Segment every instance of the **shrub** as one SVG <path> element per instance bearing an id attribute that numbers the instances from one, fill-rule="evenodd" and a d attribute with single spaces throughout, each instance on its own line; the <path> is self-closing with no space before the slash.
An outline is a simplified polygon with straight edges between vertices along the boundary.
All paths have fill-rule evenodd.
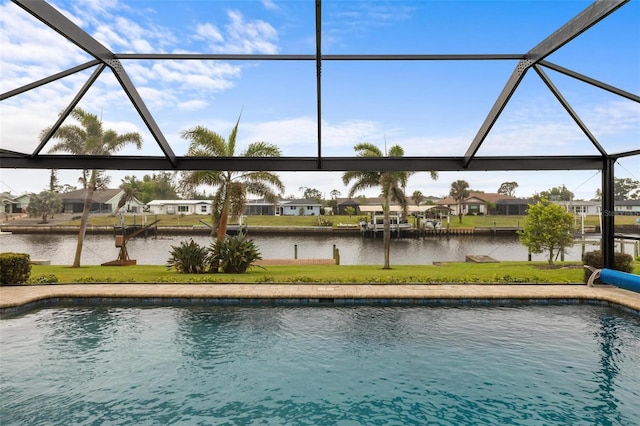
<path id="1" fill-rule="evenodd" d="M 174 268 L 179 273 L 192 273 L 197 274 L 206 272 L 207 258 L 207 249 L 190 239 L 190 242 L 182 241 L 179 246 L 172 246 L 171 256 L 167 261 L 166 265 L 169 269 Z"/>
<path id="2" fill-rule="evenodd" d="M 57 276 L 53 274 L 45 275 L 44 274 L 37 277 L 33 277 L 29 279 L 28 283 L 31 284 L 50 284 L 57 283 L 59 280 Z"/>
<path id="3" fill-rule="evenodd" d="M 0 285 L 24 284 L 28 281 L 31 273 L 30 254 L 18 253 L 6 252 L 8 253 L 0 253 Z"/>
<path id="4" fill-rule="evenodd" d="M 613 269 L 615 269 L 624 272 L 633 272 L 633 258 L 631 255 L 617 252 L 614 255 L 614 262 Z M 594 251 L 585 253 L 583 259 L 583 263 L 594 268 L 599 269 L 603 269 L 603 260 L 601 250 Z M 585 267 L 584 276 L 584 282 L 587 282 L 592 273 L 592 272 Z M 602 283 L 598 278 L 595 283 Z"/>
<path id="5" fill-rule="evenodd" d="M 242 234 L 237 235 L 223 240 L 218 240 L 210 245 L 208 261 L 210 269 L 215 272 L 219 268 L 225 273 L 242 273 L 246 272 L 248 268 L 252 266 L 255 261 L 262 259 L 260 252 L 252 240 L 248 239 Z"/>

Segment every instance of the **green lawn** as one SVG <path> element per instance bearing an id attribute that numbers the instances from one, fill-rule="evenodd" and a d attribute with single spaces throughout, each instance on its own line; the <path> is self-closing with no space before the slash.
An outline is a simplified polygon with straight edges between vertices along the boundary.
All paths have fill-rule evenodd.
<path id="1" fill-rule="evenodd" d="M 318 283 L 444 283 L 448 282 L 463 283 L 581 283 L 583 274 L 582 265 L 578 262 L 559 263 L 550 268 L 545 262 L 507 262 L 480 264 L 459 262 L 437 265 L 395 266 L 390 270 L 383 270 L 380 266 L 370 265 L 306 265 L 254 267 L 246 274 L 179 274 L 160 265 L 139 265 L 122 267 L 84 266 L 80 268 L 72 268 L 65 266 L 33 265 L 31 275 L 33 281 L 53 275 L 62 283 L 85 282 L 89 283 L 104 282 L 173 283 L 297 283 L 301 282 Z M 635 272 L 640 274 L 640 265 L 636 265 Z"/>
<path id="2" fill-rule="evenodd" d="M 256 216 L 244 217 L 244 223 L 250 226 L 317 226 L 320 220 L 331 222 L 332 226 L 336 227 L 340 224 L 357 224 L 360 219 L 366 215 L 337 215 L 333 216 Z M 482 215 L 478 216 L 464 216 L 461 224 L 457 216 L 451 216 L 450 221 L 450 227 L 511 227 L 522 226 L 525 216 Z M 148 223 L 159 218 L 158 226 L 204 226 L 201 220 L 211 224 L 211 217 L 200 215 L 147 215 Z M 95 226 L 111 226 L 120 224 L 120 218 L 108 215 L 91 215 L 88 224 Z M 132 215 L 124 215 L 125 225 L 142 224 L 144 215 L 140 214 Z M 615 216 L 616 225 L 629 224 L 635 224 L 636 216 Z M 594 226 L 599 224 L 599 216 L 586 216 L 585 221 L 585 226 Z M 80 219 L 64 223 L 64 225 L 79 225 Z M 576 225 L 580 227 L 580 220 L 576 220 Z M 409 219 L 413 224 L 414 218 Z M 442 225 L 446 225 L 445 218 Z"/>

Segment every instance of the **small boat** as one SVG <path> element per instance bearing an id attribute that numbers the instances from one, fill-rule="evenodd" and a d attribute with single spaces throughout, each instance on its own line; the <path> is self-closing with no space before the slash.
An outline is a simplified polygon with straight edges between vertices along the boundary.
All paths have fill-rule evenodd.
<path id="1" fill-rule="evenodd" d="M 390 216 L 390 230 L 393 232 L 408 229 L 412 229 L 413 225 L 406 220 L 398 216 Z M 384 231 L 384 217 L 380 216 L 374 215 L 372 221 L 366 224 L 367 230 L 375 232 L 380 232 Z"/>

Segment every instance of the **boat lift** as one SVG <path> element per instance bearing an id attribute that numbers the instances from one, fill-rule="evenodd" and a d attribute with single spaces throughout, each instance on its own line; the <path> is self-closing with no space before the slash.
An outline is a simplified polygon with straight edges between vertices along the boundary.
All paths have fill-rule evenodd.
<path id="1" fill-rule="evenodd" d="M 122 227 L 122 235 L 116 235 L 115 240 L 115 247 L 119 248 L 118 259 L 103 263 L 100 266 L 125 266 L 134 265 L 137 263 L 135 259 L 130 259 L 128 253 L 126 245 L 128 240 L 146 231 L 161 220 L 156 220 L 128 234 L 125 226 Z"/>

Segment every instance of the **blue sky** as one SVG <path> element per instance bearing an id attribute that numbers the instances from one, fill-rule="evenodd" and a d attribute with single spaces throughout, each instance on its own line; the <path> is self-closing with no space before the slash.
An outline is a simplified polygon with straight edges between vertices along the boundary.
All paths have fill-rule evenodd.
<path id="1" fill-rule="evenodd" d="M 409 61 L 385 63 L 378 61 L 323 62 L 322 148 L 324 156 L 351 156 L 357 142 L 403 146 L 406 156 L 463 156 L 517 63 L 511 61 Z M 188 143 L 179 137 L 181 131 L 200 124 L 226 136 L 242 111 L 238 137 L 240 150 L 252 141 L 265 141 L 280 145 L 285 156 L 316 156 L 316 132 L 315 63 L 311 61 L 121 61 L 177 156 L 185 154 Z M 525 53 L 589 5 L 589 1 L 323 1 L 323 54 L 420 54 Z M 50 3 L 107 47 L 118 53 L 222 53 L 315 54 L 314 1 L 185 1 L 57 0 Z M 484 155 L 597 154 L 594 148 L 533 70 L 529 71 L 477 154 Z M 547 58 L 551 62 L 638 95 L 640 89 L 640 0 L 634 0 Z M 0 2 L 1 93 L 88 61 L 90 57 L 10 2 Z M 545 71 L 606 150 L 616 152 L 640 148 L 640 105 L 552 71 Z M 53 122 L 93 71 L 89 70 L 0 102 L 0 141 L 2 148 L 29 153 L 38 145 L 38 133 Z M 508 172 L 444 172 L 433 182 L 425 172 L 412 176 L 406 192 L 420 190 L 424 195 L 446 196 L 452 181 L 464 178 L 472 188 L 494 193 L 503 181 L 517 181 L 516 195 L 525 197 L 564 184 L 580 198 L 592 198 L 601 181 L 598 171 Z M 107 69 L 78 106 L 102 116 L 106 128 L 140 132 L 145 142 L 142 151 L 128 149 L 119 153 L 158 155 L 162 153 L 113 76 Z M 333 188 L 347 194 L 339 173 L 281 173 L 288 194 L 301 195 L 300 187 L 316 188 L 328 195 Z M 0 191 L 38 192 L 48 185 L 47 170 L 0 170 Z M 620 160 L 615 176 L 640 180 L 640 156 Z M 78 171 L 59 171 L 61 183 L 77 185 Z M 114 187 L 130 171 L 110 171 Z M 374 189 L 364 195 L 378 195 Z"/>

